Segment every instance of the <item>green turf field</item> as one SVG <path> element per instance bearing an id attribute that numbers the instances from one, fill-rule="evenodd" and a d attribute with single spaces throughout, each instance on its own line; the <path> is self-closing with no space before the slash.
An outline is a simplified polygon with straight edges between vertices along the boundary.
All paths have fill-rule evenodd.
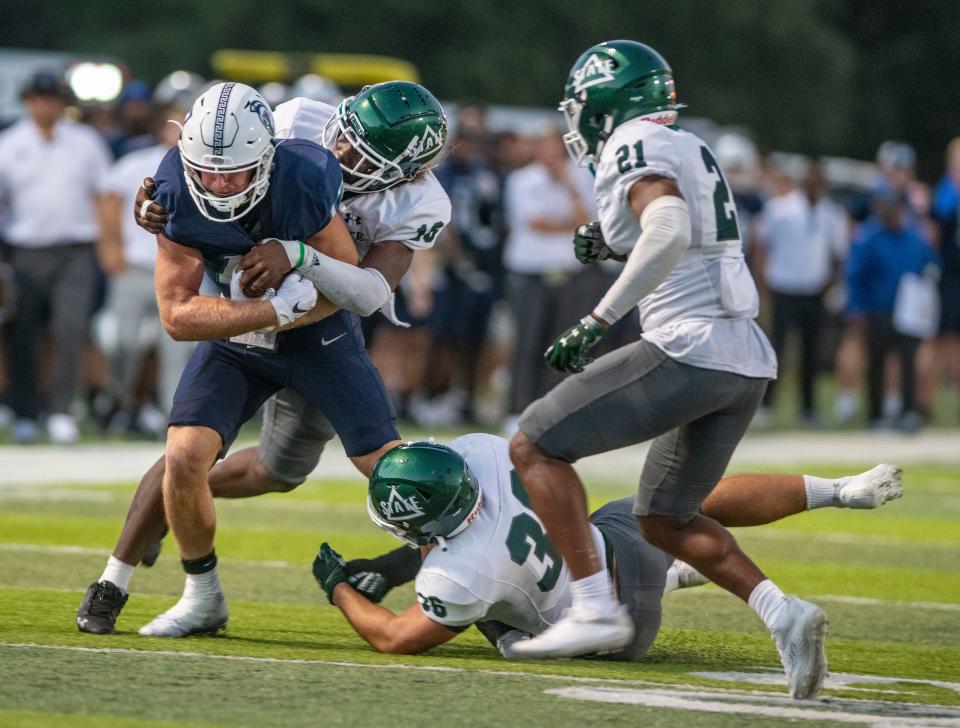
<path id="1" fill-rule="evenodd" d="M 656 725 L 776 725 L 792 719 L 803 725 L 960 725 L 960 476 L 957 469 L 909 467 L 905 474 L 906 496 L 872 513 L 822 509 L 770 527 L 739 530 L 740 542 L 784 589 L 820 602 L 831 616 L 828 649 L 832 673 L 822 701 L 799 703 L 788 700 L 773 643 L 748 607 L 713 587 L 684 590 L 666 597 L 664 627 L 647 662 L 633 665 L 580 661 L 518 664 L 504 661 L 473 629 L 425 657 L 388 657 L 373 653 L 320 594 L 308 568 L 319 542 L 327 540 L 347 557 L 374 555 L 397 543 L 371 525 L 362 506 L 362 482 L 310 482 L 293 493 L 218 504 L 221 573 L 232 615 L 226 636 L 169 640 L 139 638 L 136 629 L 175 601 L 183 581 L 171 542 L 155 568 L 138 570 L 115 637 L 80 634 L 73 616 L 85 587 L 97 577 L 114 542 L 133 489 L 132 485 L 0 487 L 0 726 L 198 725 L 267 726 Z M 593 504 L 630 493 L 630 483 L 593 483 Z M 399 609 L 413 600 L 409 587 L 391 594 L 386 605 Z M 839 474 L 837 469 L 819 467 L 816 473 Z"/>

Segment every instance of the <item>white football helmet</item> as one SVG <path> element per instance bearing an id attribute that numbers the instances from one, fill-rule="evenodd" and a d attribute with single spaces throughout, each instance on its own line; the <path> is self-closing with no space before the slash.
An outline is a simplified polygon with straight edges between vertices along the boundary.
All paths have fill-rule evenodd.
<path id="1" fill-rule="evenodd" d="M 200 212 L 211 221 L 226 222 L 240 219 L 262 200 L 268 189 L 270 172 L 275 148 L 273 144 L 274 124 L 272 112 L 263 97 L 253 88 L 243 84 L 229 82 L 213 86 L 197 98 L 183 125 L 178 146 L 188 189 Z M 227 196 L 218 196 L 205 189 L 201 182 L 201 172 L 226 174 L 254 170 L 249 185 L 239 193 Z"/>

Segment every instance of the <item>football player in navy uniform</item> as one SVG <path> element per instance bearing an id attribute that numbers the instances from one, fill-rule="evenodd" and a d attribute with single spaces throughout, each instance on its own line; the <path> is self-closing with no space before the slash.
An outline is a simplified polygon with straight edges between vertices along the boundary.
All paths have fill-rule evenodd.
<path id="1" fill-rule="evenodd" d="M 295 242 L 296 255 L 305 260 L 318 256 L 356 265 L 357 252 L 347 227 L 337 213 L 344 183 L 340 163 L 329 150 L 304 139 L 275 140 L 273 114 L 256 90 L 238 83 L 217 84 L 197 99 L 183 127 L 178 148 L 164 159 L 156 175 L 156 200 L 170 213 L 159 239 L 156 285 L 161 319 L 172 338 L 201 341 L 184 372 L 174 400 L 163 461 L 154 467 L 164 470 L 162 507 L 178 544 L 186 576 L 185 592 L 176 605 L 139 630 L 143 635 L 176 636 L 215 631 L 227 623 L 227 606 L 218 580 L 213 543 L 216 520 L 207 472 L 233 441 L 241 425 L 273 394 L 287 386 L 326 412 L 346 450 L 361 470 L 399 442 L 393 412 L 378 374 L 366 354 L 357 316 L 318 296 L 314 284 L 295 272 L 278 278 L 249 263 L 265 239 Z M 77 618 L 81 630 L 103 619 L 99 612 L 125 599 L 105 599 L 101 591 L 119 588 L 114 580 L 102 580 L 89 588 Z M 205 277 L 218 285 L 220 296 L 202 295 L 200 289 Z M 246 295 L 259 286 L 266 294 L 252 301 Z"/>
<path id="2" fill-rule="evenodd" d="M 274 113 L 275 139 L 307 139 L 320 143 L 335 154 L 343 171 L 344 195 L 338 208 L 353 238 L 361 268 L 326 255 L 302 256 L 300 242 L 273 240 L 253 248 L 240 262 L 248 294 L 257 295 L 267 286 L 280 287 L 280 280 L 292 267 L 309 279 L 322 294 L 342 309 L 366 316 L 380 308 L 393 323 L 400 323 L 392 311 L 392 292 L 406 271 L 415 252 L 431 247 L 438 233 L 450 218 L 450 201 L 431 171 L 446 138 L 446 122 L 442 107 L 428 90 L 415 83 L 396 81 L 369 86 L 336 107 L 307 99 L 295 99 L 278 107 Z M 207 484 L 216 497 L 248 497 L 274 491 L 290 491 L 303 482 L 316 466 L 326 442 L 334 438 L 334 427 L 321 406 L 287 387 L 265 402 L 260 444 L 234 452 L 210 471 Z M 81 631 L 112 634 L 136 563 L 150 566 L 156 558 L 165 528 L 161 490 L 165 464 L 162 457 L 143 477 L 116 546 L 101 577 L 90 588 L 76 619 Z M 162 233 L 169 219 L 168 210 L 150 199 L 157 185 L 149 178 L 139 193 L 135 211 L 136 222 L 153 233 Z M 413 577 L 420 562 L 405 549 L 398 549 L 375 563 L 397 577 L 397 585 Z M 356 457 L 353 463 L 368 478 L 375 458 Z M 370 565 L 359 559 L 350 565 L 362 574 Z"/>

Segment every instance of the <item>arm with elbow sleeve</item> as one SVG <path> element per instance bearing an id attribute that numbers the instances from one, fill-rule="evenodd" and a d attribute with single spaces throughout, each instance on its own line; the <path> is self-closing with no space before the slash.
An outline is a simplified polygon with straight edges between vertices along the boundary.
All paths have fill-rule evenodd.
<path id="1" fill-rule="evenodd" d="M 619 276 L 594 310 L 593 317 L 609 325 L 617 321 L 649 294 L 668 276 L 689 246 L 692 233 L 691 220 L 687 204 L 681 197 L 666 195 L 655 199 L 646 206 L 640 217 L 642 233 L 630 254 Z"/>
<path id="2" fill-rule="evenodd" d="M 391 287 L 382 273 L 374 268 L 363 268 L 335 259 L 297 241 L 279 241 L 284 246 L 293 267 L 305 278 L 313 283 L 318 292 L 339 308 L 351 311 L 365 318 L 378 310 L 388 301 L 392 292 Z"/>
<path id="3" fill-rule="evenodd" d="M 304 277 L 312 282 L 320 293 L 340 308 L 354 312 L 363 317 L 369 316 L 381 308 L 388 300 L 392 292 L 389 284 L 383 274 L 375 268 L 363 268 L 340 261 L 317 252 L 307 256 L 307 261 L 297 269 Z"/>

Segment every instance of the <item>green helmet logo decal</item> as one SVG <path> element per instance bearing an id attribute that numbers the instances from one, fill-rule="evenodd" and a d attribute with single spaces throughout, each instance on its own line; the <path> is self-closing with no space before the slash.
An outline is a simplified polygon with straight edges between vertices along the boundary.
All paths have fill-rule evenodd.
<path id="1" fill-rule="evenodd" d="M 442 147 L 444 140 L 434 127 L 430 126 L 425 126 L 421 137 L 417 138 L 412 138 L 407 148 L 406 152 L 411 160 L 418 160 L 422 158 L 431 158 Z"/>
<path id="2" fill-rule="evenodd" d="M 614 40 L 591 46 L 579 56 L 568 75 L 560 105 L 569 129 L 564 138 L 568 151 L 576 163 L 582 166 L 598 161 L 605 144 L 617 126 L 638 118 L 662 124 L 672 124 L 683 105 L 678 103 L 671 69 L 664 57 L 650 47 L 636 41 Z"/>
<path id="3" fill-rule="evenodd" d="M 390 521 L 406 521 L 426 515 L 425 513 L 417 502 L 416 496 L 411 494 L 409 497 L 405 498 L 398 492 L 396 486 L 391 486 L 389 495 L 386 501 L 380 501 L 379 505 L 379 509 L 386 519 Z"/>
<path id="4" fill-rule="evenodd" d="M 613 68 L 615 63 L 610 57 L 602 57 L 597 54 L 591 54 L 584 64 L 573 72 L 572 84 L 575 93 L 580 93 L 586 89 L 595 86 L 614 80 Z"/>

